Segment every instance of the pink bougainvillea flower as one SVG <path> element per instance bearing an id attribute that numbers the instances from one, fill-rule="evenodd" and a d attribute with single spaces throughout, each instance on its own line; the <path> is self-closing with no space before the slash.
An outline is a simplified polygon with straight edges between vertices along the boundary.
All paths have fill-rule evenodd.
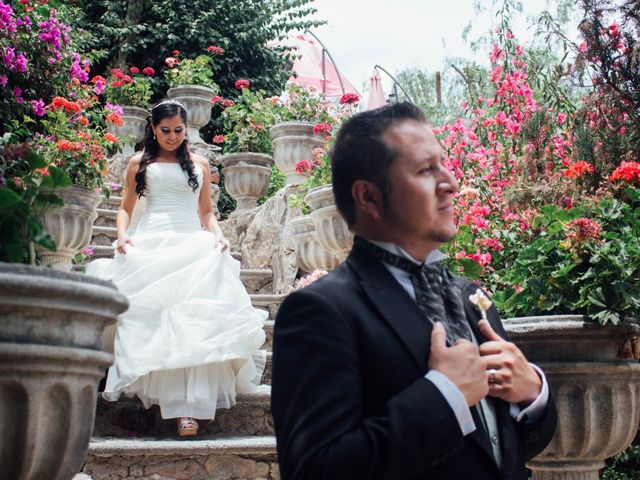
<path id="1" fill-rule="evenodd" d="M 235 102 L 229 99 L 223 99 L 220 103 L 222 106 L 226 108 L 231 107 L 235 105 Z"/>
<path id="2" fill-rule="evenodd" d="M 249 81 L 245 79 L 240 79 L 235 82 L 235 88 L 238 90 L 248 89 L 249 87 Z"/>
<path id="3" fill-rule="evenodd" d="M 165 64 L 166 64 L 168 68 L 172 68 L 176 67 L 179 63 L 179 61 L 177 58 L 173 57 L 168 57 L 166 58 L 165 59 Z"/>
<path id="4" fill-rule="evenodd" d="M 563 113 L 558 113 L 557 118 L 557 122 L 560 124 L 564 124 L 567 118 L 567 115 Z"/>
<path id="5" fill-rule="evenodd" d="M 225 139 L 224 136 L 219 134 L 220 135 L 215 135 L 212 140 L 214 142 L 212 143 L 219 144 L 224 143 Z"/>
<path id="6" fill-rule="evenodd" d="M 223 101 L 223 97 L 217 95 L 211 98 L 211 103 L 214 104 L 219 103 Z"/>
<path id="7" fill-rule="evenodd" d="M 46 112 L 45 108 L 45 104 L 42 98 L 41 98 L 37 100 L 31 100 L 30 102 L 32 106 L 34 114 L 40 117 L 44 116 Z"/>
<path id="8" fill-rule="evenodd" d="M 112 143 L 117 143 L 118 140 L 116 136 L 112 134 L 107 132 L 108 133 L 105 133 L 103 137 L 105 141 Z"/>
<path id="9" fill-rule="evenodd" d="M 140 71 L 138 67 L 133 66 L 129 68 L 130 73 L 133 74 L 138 74 Z"/>
<path id="10" fill-rule="evenodd" d="M 152 67 L 148 66 L 143 69 L 143 74 L 148 76 L 152 76 L 155 74 L 155 70 Z"/>
<path id="11" fill-rule="evenodd" d="M 340 98 L 339 102 L 341 105 L 346 104 L 350 104 L 350 105 L 358 103 L 360 99 L 358 95 L 354 93 L 346 93 Z"/>
<path id="12" fill-rule="evenodd" d="M 88 247 L 87 247 L 82 250 L 83 255 L 84 254 L 90 256 L 94 255 L 94 250 L 92 248 Z"/>

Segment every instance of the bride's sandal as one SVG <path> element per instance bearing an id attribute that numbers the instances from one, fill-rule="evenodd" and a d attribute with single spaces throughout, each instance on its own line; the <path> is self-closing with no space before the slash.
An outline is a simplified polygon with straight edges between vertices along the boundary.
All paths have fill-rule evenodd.
<path id="1" fill-rule="evenodd" d="M 178 419 L 178 435 L 182 437 L 187 436 L 193 436 L 197 435 L 199 426 L 196 420 L 192 418 L 187 417 L 183 417 Z"/>

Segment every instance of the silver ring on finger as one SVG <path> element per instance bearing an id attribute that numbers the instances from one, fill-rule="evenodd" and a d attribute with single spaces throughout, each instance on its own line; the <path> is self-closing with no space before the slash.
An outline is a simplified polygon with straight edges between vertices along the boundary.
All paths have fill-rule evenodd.
<path id="1" fill-rule="evenodd" d="M 498 383 L 496 377 L 497 370 L 494 368 L 492 368 L 488 370 L 489 376 L 488 383 L 491 384 L 496 384 Z"/>

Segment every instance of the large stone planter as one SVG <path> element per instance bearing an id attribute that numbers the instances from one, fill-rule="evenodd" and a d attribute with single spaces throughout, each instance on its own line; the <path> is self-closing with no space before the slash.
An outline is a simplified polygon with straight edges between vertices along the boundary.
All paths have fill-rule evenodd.
<path id="1" fill-rule="evenodd" d="M 306 122 L 284 122 L 275 125 L 270 129 L 270 133 L 272 140 L 274 159 L 276 166 L 285 174 L 287 184 L 293 185 L 297 185 L 301 183 L 305 180 L 306 176 L 296 172 L 296 164 L 301 160 L 313 161 L 313 149 L 319 147 L 323 147 L 325 142 L 323 137 L 313 132 L 313 124 Z"/>
<path id="2" fill-rule="evenodd" d="M 187 133 L 190 144 L 204 143 L 198 131 L 210 121 L 212 105 L 211 100 L 215 93 L 213 90 L 207 87 L 195 85 L 182 85 L 171 88 L 167 91 L 167 96 L 183 104 L 187 110 L 188 118 Z"/>
<path id="3" fill-rule="evenodd" d="M 265 195 L 268 190 L 273 161 L 272 157 L 266 154 L 247 152 L 227 154 L 220 159 L 223 167 L 222 173 L 224 177 L 224 186 L 226 190 L 237 202 L 236 208 L 232 214 L 236 215 L 256 207 L 258 199 Z"/>
<path id="4" fill-rule="evenodd" d="M 341 261 L 331 252 L 325 249 L 319 240 L 314 221 L 308 216 L 301 216 L 292 219 L 289 223 L 294 238 L 296 255 L 300 267 L 305 273 L 310 273 L 318 269 L 331 270 L 335 268 Z"/>
<path id="5" fill-rule="evenodd" d="M 57 270 L 70 271 L 72 267 L 72 261 L 76 254 L 89 245 L 91 239 L 93 222 L 97 217 L 96 207 L 101 202 L 101 195 L 94 190 L 73 185 L 72 187 L 56 190 L 55 194 L 64 200 L 64 206 L 50 209 L 45 212 L 43 216 L 44 229 L 53 239 L 56 245 L 56 251 L 51 251 L 39 246 L 35 247 L 42 264 Z"/>
<path id="6" fill-rule="evenodd" d="M 122 108 L 122 125 L 120 126 L 109 123 L 107 125 L 108 131 L 123 140 L 130 139 L 133 144 L 127 143 L 123 144 L 122 155 L 127 158 L 134 154 L 134 145 L 140 143 L 143 140 L 147 123 L 150 112 L 146 109 L 134 106 L 129 106 L 125 105 L 120 107 Z"/>
<path id="7" fill-rule="evenodd" d="M 128 302 L 112 283 L 81 275 L 22 265 L 0 264 L 0 402 L 0 478 L 15 480 L 69 480 L 81 469 L 93 428 L 95 414 L 97 385 L 113 358 L 111 354 L 99 351 L 103 327 L 115 322 L 118 314 L 126 310 Z"/>
<path id="8" fill-rule="evenodd" d="M 143 108 L 125 105 L 121 106 L 122 110 L 122 125 L 118 126 L 111 123 L 107 123 L 107 127 L 108 131 L 126 142 L 123 144 L 122 151 L 113 155 L 109 163 L 109 174 L 113 181 L 118 182 L 123 182 L 124 172 L 126 169 L 127 160 L 135 153 L 134 146 L 143 140 L 147 123 L 150 112 Z"/>
<path id="9" fill-rule="evenodd" d="M 323 247 L 330 252 L 341 262 L 345 260 L 351 249 L 353 241 L 353 235 L 349 230 L 347 224 L 338 211 L 335 202 L 331 185 L 329 185 L 309 191 L 304 199 L 305 203 L 312 209 L 310 216 L 313 219 L 318 237 Z"/>
<path id="10" fill-rule="evenodd" d="M 542 368 L 556 395 L 558 414 L 558 425 L 555 435 L 547 448 L 527 465 L 533 472 L 533 480 L 596 480 L 605 460 L 629 446 L 637 432 L 640 421 L 640 364 L 634 359 L 624 359 L 622 353 L 633 346 L 640 332 L 640 327 L 634 324 L 602 327 L 579 316 L 566 315 L 518 318 L 506 320 L 505 325 L 512 340 L 518 345 L 529 360 Z"/>

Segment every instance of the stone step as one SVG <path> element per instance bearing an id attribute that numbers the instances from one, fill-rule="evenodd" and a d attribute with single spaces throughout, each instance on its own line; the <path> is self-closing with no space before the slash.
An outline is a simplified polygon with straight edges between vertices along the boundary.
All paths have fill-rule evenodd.
<path id="1" fill-rule="evenodd" d="M 113 242 L 117 239 L 117 228 L 110 226 L 104 226 L 94 225 L 92 231 L 92 237 L 91 241 L 93 247 L 95 245 L 106 246 L 111 246 Z"/>
<path id="2" fill-rule="evenodd" d="M 94 227 L 97 226 L 104 226 L 111 227 L 115 226 L 115 222 L 117 214 L 117 210 L 113 209 L 101 208 L 96 209 L 98 215 L 94 223 Z"/>
<path id="3" fill-rule="evenodd" d="M 130 399 L 123 396 L 116 402 L 110 402 L 98 397 L 95 423 L 93 433 L 94 437 L 109 437 L 130 438 L 135 437 L 176 438 L 176 421 L 172 419 L 162 419 L 159 408 L 156 404 L 147 410 L 137 398 Z M 264 391 L 259 393 L 245 394 L 238 394 L 236 405 L 229 409 L 218 409 L 214 421 L 199 421 L 200 427 L 199 438 L 207 438 L 220 434 L 249 436 L 262 435 L 273 435 L 273 423 L 270 412 L 270 387 L 263 386 Z"/>
<path id="4" fill-rule="evenodd" d="M 268 310 L 270 319 L 275 319 L 279 306 L 282 301 L 286 296 L 285 294 L 250 294 L 252 304 L 254 307 L 261 308 Z"/>
<path id="5" fill-rule="evenodd" d="M 93 258 L 106 258 L 113 257 L 115 249 L 111 244 L 99 244 L 92 241 L 92 245 L 88 248 L 92 248 L 94 252 Z M 95 235 L 96 230 L 100 234 L 107 235 L 111 235 L 112 231 L 115 232 L 115 227 L 103 227 L 94 225 L 93 230 Z M 242 254 L 239 252 L 232 251 L 231 253 L 232 257 L 239 261 L 241 261 Z M 112 241 L 115 240 L 115 236 L 114 236 Z"/>
<path id="6" fill-rule="evenodd" d="M 273 273 L 271 269 L 241 269 L 240 276 L 241 280 L 249 293 L 271 293 L 273 290 Z"/>
<path id="7" fill-rule="evenodd" d="M 103 196 L 100 205 L 99 203 L 99 208 L 105 209 L 116 210 L 118 209 L 122 200 L 121 196 L 113 194 L 108 198 Z"/>
<path id="8" fill-rule="evenodd" d="M 264 345 L 262 348 L 270 352 L 272 351 L 273 339 L 273 330 L 275 322 L 274 320 L 267 320 L 263 328 L 265 332 L 266 336 L 266 340 Z"/>
<path id="9" fill-rule="evenodd" d="M 220 436 L 219 437 L 189 440 L 121 439 L 93 438 L 90 443 L 82 472 L 90 475 L 93 480 L 149 480 L 153 479 L 162 480 L 280 480 L 277 462 L 275 436 Z"/>

